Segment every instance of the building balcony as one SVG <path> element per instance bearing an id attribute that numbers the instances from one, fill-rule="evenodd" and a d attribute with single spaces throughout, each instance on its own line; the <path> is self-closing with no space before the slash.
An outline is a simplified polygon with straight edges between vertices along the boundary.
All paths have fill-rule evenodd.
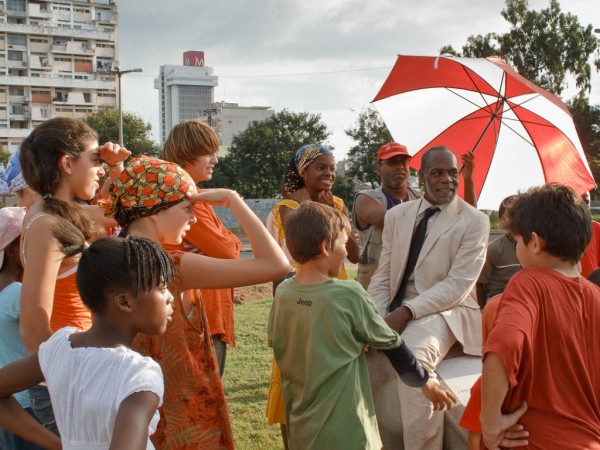
<path id="1" fill-rule="evenodd" d="M 55 26 L 50 24 L 41 26 L 35 25 L 17 24 L 0 22 L 0 31 L 12 33 L 25 33 L 50 36 L 74 37 L 109 41 L 113 41 L 115 32 L 111 31 L 89 30 L 69 28 Z"/>
<path id="2" fill-rule="evenodd" d="M 112 80 L 107 81 L 102 79 L 84 80 L 65 78 L 52 77 L 47 78 L 22 76 L 0 76 L 0 85 L 17 86 L 48 87 L 92 89 L 97 89 L 116 90 L 116 82 Z"/>
<path id="3" fill-rule="evenodd" d="M 94 55 L 95 49 L 85 48 L 80 45 L 70 46 L 69 45 L 61 46 L 53 45 L 51 51 L 52 53 L 61 54 L 85 55 L 91 56 Z"/>
<path id="4" fill-rule="evenodd" d="M 9 68 L 23 68 L 27 67 L 26 62 L 24 61 L 19 61 L 7 60 L 6 63 L 6 67 Z"/>

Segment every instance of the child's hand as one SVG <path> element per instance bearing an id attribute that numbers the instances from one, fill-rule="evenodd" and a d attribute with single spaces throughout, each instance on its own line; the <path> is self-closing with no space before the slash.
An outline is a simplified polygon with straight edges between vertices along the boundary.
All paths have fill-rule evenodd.
<path id="1" fill-rule="evenodd" d="M 100 158 L 105 161 L 108 165 L 112 167 L 116 166 L 122 162 L 131 155 L 131 152 L 124 147 L 122 147 L 116 143 L 108 142 L 98 147 L 98 150 Z"/>
<path id="2" fill-rule="evenodd" d="M 528 442 L 527 438 L 529 434 L 521 425 L 517 423 L 520 418 L 526 411 L 528 407 L 525 401 L 514 411 L 508 414 L 499 414 L 492 420 L 482 413 L 482 423 L 483 439 L 487 449 L 494 450 L 498 450 L 501 448 L 510 448 L 527 446 Z"/>
<path id="3" fill-rule="evenodd" d="M 421 389 L 426 398 L 431 401 L 433 405 L 434 411 L 440 411 L 445 409 L 445 408 L 449 409 L 452 407 L 452 403 L 456 403 L 457 401 L 456 397 L 448 390 L 443 389 L 436 383 L 430 379 L 426 384 L 421 387 Z"/>

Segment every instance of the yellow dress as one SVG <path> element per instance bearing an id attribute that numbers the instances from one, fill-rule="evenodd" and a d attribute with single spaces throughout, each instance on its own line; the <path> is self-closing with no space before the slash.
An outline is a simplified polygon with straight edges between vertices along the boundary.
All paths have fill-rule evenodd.
<path id="1" fill-rule="evenodd" d="M 280 369 L 277 364 L 274 357 L 272 359 L 272 370 L 270 383 L 267 400 L 266 416 L 268 425 L 277 423 L 286 424 L 286 419 L 280 383 Z M 300 205 L 297 201 L 290 199 L 285 199 L 278 202 L 274 207 L 272 211 L 274 225 L 276 226 L 279 234 L 280 241 L 284 240 L 285 236 L 279 208 L 283 206 L 293 209 L 297 209 Z M 333 196 L 334 202 L 334 208 L 339 211 L 343 211 L 345 206 L 343 200 L 337 196 Z M 347 274 L 343 265 L 338 278 L 343 280 L 347 279 Z M 296 272 L 299 267 L 296 263 Z"/>

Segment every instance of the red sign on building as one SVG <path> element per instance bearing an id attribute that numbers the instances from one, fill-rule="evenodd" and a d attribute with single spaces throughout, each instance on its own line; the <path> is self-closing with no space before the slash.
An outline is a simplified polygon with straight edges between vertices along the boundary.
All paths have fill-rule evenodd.
<path id="1" fill-rule="evenodd" d="M 184 66 L 195 66 L 204 67 L 204 51 L 188 51 L 183 53 L 183 62 Z"/>

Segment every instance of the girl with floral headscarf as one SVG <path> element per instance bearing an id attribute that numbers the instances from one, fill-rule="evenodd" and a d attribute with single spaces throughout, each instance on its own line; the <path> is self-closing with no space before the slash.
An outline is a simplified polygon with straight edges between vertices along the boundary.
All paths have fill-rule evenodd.
<path id="1" fill-rule="evenodd" d="M 288 164 L 282 182 L 282 194 L 284 198 L 276 204 L 272 211 L 273 222 L 278 234 L 278 239 L 282 246 L 285 246 L 285 231 L 286 215 L 290 210 L 297 209 L 302 201 L 312 200 L 332 207 L 348 215 L 348 211 L 342 199 L 332 194 L 331 189 L 336 178 L 334 157 L 331 151 L 321 144 L 311 144 L 302 147 L 298 150 Z M 281 423 L 283 440 L 286 444 L 285 416 L 280 386 L 280 375 L 279 368 L 273 358 L 271 382 L 267 402 L 267 420 L 268 424 Z M 350 233 L 346 247 L 348 260 L 353 263 L 357 263 L 359 258 L 359 247 L 354 235 Z M 345 268 L 343 266 L 338 278 L 347 279 Z"/>
<path id="2" fill-rule="evenodd" d="M 180 245 L 190 225 L 196 221 L 192 204 L 196 201 L 229 206 L 246 232 L 252 246 L 254 259 L 246 260 L 217 259 L 190 252 L 174 251 L 168 252 L 178 268 L 178 277 L 168 285 L 175 298 L 173 319 L 163 336 L 138 335 L 131 347 L 156 360 L 162 368 L 165 384 L 164 403 L 160 409 L 161 419 L 152 440 L 157 449 L 176 448 L 203 449 L 233 449 L 233 438 L 218 365 L 214 352 L 211 335 L 198 289 L 234 287 L 257 284 L 276 279 L 289 271 L 289 264 L 282 251 L 260 222 L 235 191 L 224 189 L 215 189 L 198 192 L 192 178 L 176 164 L 149 157 L 133 158 L 111 186 L 109 200 L 98 202 L 108 216 L 114 217 L 127 235 L 146 237 L 164 245 Z"/>

